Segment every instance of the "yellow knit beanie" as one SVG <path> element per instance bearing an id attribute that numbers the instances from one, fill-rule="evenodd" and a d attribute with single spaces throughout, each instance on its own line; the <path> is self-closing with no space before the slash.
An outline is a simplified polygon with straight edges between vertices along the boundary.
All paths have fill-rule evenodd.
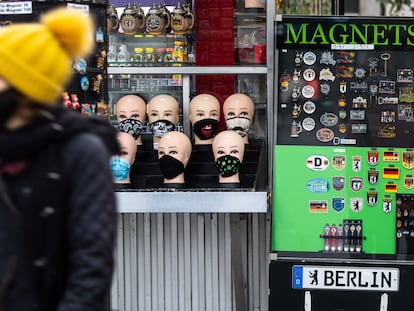
<path id="1" fill-rule="evenodd" d="M 0 28 L 0 77 L 22 93 L 36 102 L 47 105 L 54 105 L 72 76 L 72 62 L 74 58 L 87 56 L 93 46 L 93 35 L 94 26 L 91 18 L 81 12 L 64 8 L 57 8 L 44 14 L 39 23 L 29 23 L 15 24 Z"/>

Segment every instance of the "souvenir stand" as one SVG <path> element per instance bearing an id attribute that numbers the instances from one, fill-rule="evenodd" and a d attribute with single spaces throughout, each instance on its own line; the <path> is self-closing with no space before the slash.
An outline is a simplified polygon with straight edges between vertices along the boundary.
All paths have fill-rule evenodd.
<path id="1" fill-rule="evenodd" d="M 240 169 L 240 182 L 237 186 L 218 183 L 219 172 L 215 164 L 211 146 L 193 146 L 191 156 L 185 171 L 185 186 L 171 187 L 163 183 L 163 174 L 158 161 L 158 151 L 148 114 L 140 132 L 142 143 L 137 150 L 137 155 L 130 174 L 131 185 L 117 188 L 119 207 L 119 228 L 116 267 L 111 295 L 111 308 L 122 310 L 191 310 L 233 308 L 239 310 L 250 305 L 267 306 L 267 278 L 265 229 L 267 225 L 268 195 L 267 183 L 268 179 L 268 98 L 272 98 L 266 86 L 273 77 L 269 75 L 266 61 L 267 43 L 267 13 L 263 5 L 246 7 L 243 1 L 165 1 L 161 4 L 145 1 L 135 4 L 126 1 L 114 0 L 108 5 L 107 17 L 108 52 L 107 57 L 109 121 L 118 126 L 116 111 L 118 101 L 126 95 L 137 95 L 148 104 L 156 96 L 168 94 L 179 102 L 179 120 L 174 129 L 183 133 L 194 142 L 193 128 L 189 116 L 191 99 L 200 94 L 214 95 L 222 106 L 226 98 L 235 93 L 247 94 L 254 102 L 254 116 Z M 222 110 L 220 115 L 219 132 L 226 129 Z"/>
<path id="2" fill-rule="evenodd" d="M 414 236 L 413 121 L 414 88 L 412 52 L 413 46 L 412 20 L 403 18 L 346 17 L 342 16 L 330 17 L 277 16 L 275 23 L 276 48 L 275 81 L 278 90 L 275 96 L 275 110 L 276 114 L 274 156 L 272 247 L 270 270 L 269 309 L 288 308 L 292 310 L 401 310 L 411 306 L 411 289 Z"/>

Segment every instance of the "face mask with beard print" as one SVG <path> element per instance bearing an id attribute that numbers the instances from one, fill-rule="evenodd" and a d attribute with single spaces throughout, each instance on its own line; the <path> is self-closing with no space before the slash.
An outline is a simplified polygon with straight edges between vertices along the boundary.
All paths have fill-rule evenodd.
<path id="1" fill-rule="evenodd" d="M 161 170 L 163 174 L 166 179 L 172 179 L 183 173 L 185 169 L 183 163 L 175 158 L 169 155 L 163 155 L 163 156 L 159 158 L 158 162 Z"/>
<path id="2" fill-rule="evenodd" d="M 120 130 L 121 131 L 127 133 L 131 135 L 136 139 L 140 136 L 143 125 L 141 122 L 141 121 L 134 119 L 126 119 L 118 123 L 118 127 Z"/>
<path id="3" fill-rule="evenodd" d="M 237 133 L 243 137 L 247 136 L 248 133 L 251 125 L 251 123 L 250 119 L 243 117 L 232 117 L 234 118 L 230 118 L 225 121 L 227 129 L 230 130 L 236 131 Z"/>
<path id="4" fill-rule="evenodd" d="M 193 130 L 196 136 L 201 140 L 205 140 L 213 138 L 217 133 L 218 132 L 219 122 L 218 120 L 206 118 L 198 121 L 194 123 L 193 128 Z"/>
<path id="5" fill-rule="evenodd" d="M 154 136 L 158 137 L 162 137 L 165 133 L 170 132 L 175 130 L 175 126 L 171 121 L 167 120 L 158 120 L 150 124 L 150 127 L 152 132 Z"/>

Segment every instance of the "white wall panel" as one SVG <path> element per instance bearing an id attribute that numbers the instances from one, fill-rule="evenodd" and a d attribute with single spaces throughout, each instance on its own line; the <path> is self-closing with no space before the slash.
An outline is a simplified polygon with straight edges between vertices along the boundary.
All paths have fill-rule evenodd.
<path id="1" fill-rule="evenodd" d="M 265 214 L 189 213 L 127 213 L 119 215 L 117 245 L 115 255 L 116 263 L 110 298 L 111 310 L 124 311 L 250 311 L 267 310 L 267 290 L 268 282 L 267 275 L 268 267 L 267 254 L 269 249 L 270 217 Z"/>

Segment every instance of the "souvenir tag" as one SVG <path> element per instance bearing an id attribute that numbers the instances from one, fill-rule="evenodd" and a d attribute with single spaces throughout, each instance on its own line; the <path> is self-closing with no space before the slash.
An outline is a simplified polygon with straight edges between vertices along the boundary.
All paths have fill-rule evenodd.
<path id="1" fill-rule="evenodd" d="M 336 63 L 336 60 L 335 62 L 333 52 L 329 51 L 325 51 L 321 53 L 320 64 L 333 65 L 337 64 Z"/>
<path id="2" fill-rule="evenodd" d="M 381 159 L 385 162 L 399 162 L 400 160 L 400 152 L 395 150 L 388 150 L 383 152 L 383 159 Z"/>
<path id="3" fill-rule="evenodd" d="M 365 110 L 359 109 L 357 110 L 350 110 L 350 120 L 356 120 L 361 121 L 365 120 Z"/>
<path id="4" fill-rule="evenodd" d="M 363 208 L 363 199 L 361 198 L 350 198 L 350 207 L 353 212 L 360 212 Z M 353 227 L 354 229 L 352 230 L 351 227 L 354 225 L 351 225 L 350 229 L 352 231 L 356 230 L 355 229 L 355 227 Z M 353 234 L 353 232 L 350 233 Z"/>
<path id="5" fill-rule="evenodd" d="M 308 81 L 313 81 L 315 79 L 316 75 L 315 71 L 312 69 L 309 68 L 307 69 L 303 72 L 303 76 L 304 80 L 310 82 Z"/>
<path id="6" fill-rule="evenodd" d="M 104 42 L 104 33 L 100 26 L 96 31 L 96 34 L 95 39 L 97 43 L 101 43 Z"/>
<path id="7" fill-rule="evenodd" d="M 343 134 L 346 133 L 347 127 L 346 129 L 346 125 L 343 123 L 342 123 L 338 125 L 338 128 L 339 132 Z"/>
<path id="8" fill-rule="evenodd" d="M 368 64 L 370 72 L 370 77 L 371 77 L 377 74 L 379 62 L 379 59 L 376 57 L 372 57 L 368 58 Z"/>
<path id="9" fill-rule="evenodd" d="M 342 176 L 333 176 L 332 179 L 332 186 L 335 190 L 339 191 L 343 189 L 345 184 L 345 178 Z"/>
<path id="10" fill-rule="evenodd" d="M 388 197 L 385 197 L 383 200 L 383 211 L 386 213 L 390 213 L 392 210 L 392 199 Z"/>
<path id="11" fill-rule="evenodd" d="M 334 133 L 331 129 L 325 128 L 320 128 L 316 133 L 316 137 L 319 141 L 323 142 L 327 142 L 331 141 L 334 137 Z"/>
<path id="12" fill-rule="evenodd" d="M 367 108 L 367 99 L 362 97 L 363 96 L 358 96 L 354 98 L 353 97 L 352 104 L 352 108 Z"/>
<path id="13" fill-rule="evenodd" d="M 313 87 L 314 86 L 309 85 L 305 85 L 302 90 L 302 94 L 304 97 L 308 99 L 313 97 L 315 95 L 315 91 Z"/>
<path id="14" fill-rule="evenodd" d="M 395 81 L 381 80 L 379 83 L 379 93 L 382 94 L 395 94 Z"/>
<path id="15" fill-rule="evenodd" d="M 412 169 L 414 166 L 414 152 L 412 151 L 404 151 L 403 154 L 402 159 L 402 163 L 404 167 L 404 168 L 408 169 Z"/>
<path id="16" fill-rule="evenodd" d="M 292 112 L 292 116 L 293 118 L 297 118 L 300 115 L 301 111 L 301 105 L 297 105 L 295 102 Z"/>
<path id="17" fill-rule="evenodd" d="M 339 85 L 339 89 L 341 94 L 345 94 L 347 90 L 347 82 L 345 81 L 340 81 Z"/>
<path id="18" fill-rule="evenodd" d="M 368 86 L 366 82 L 351 82 L 350 85 L 350 89 L 355 92 L 365 92 L 368 88 Z"/>
<path id="19" fill-rule="evenodd" d="M 414 186 L 414 179 L 412 175 L 407 175 L 406 177 L 405 175 L 404 182 L 404 187 L 407 189 L 412 189 Z"/>
<path id="20" fill-rule="evenodd" d="M 367 160 L 369 165 L 376 165 L 378 163 L 379 159 L 379 152 L 376 150 L 371 150 L 367 152 Z"/>
<path id="21" fill-rule="evenodd" d="M 303 60 L 303 52 L 299 53 L 300 52 L 296 51 L 296 55 L 294 61 L 296 66 L 300 66 L 302 64 Z"/>
<path id="22" fill-rule="evenodd" d="M 391 182 L 390 182 L 386 184 L 384 188 L 384 191 L 388 193 L 396 193 L 398 192 L 398 188 L 397 185 Z"/>
<path id="23" fill-rule="evenodd" d="M 328 211 L 328 202 L 325 200 L 310 200 L 309 203 L 309 212 L 312 213 L 327 213 Z"/>
<path id="24" fill-rule="evenodd" d="M 400 83 L 412 83 L 413 81 L 413 70 L 411 69 L 397 69 L 396 77 L 396 81 Z"/>
<path id="25" fill-rule="evenodd" d="M 367 130 L 367 124 L 357 123 L 351 125 L 351 132 L 354 134 L 366 134 Z"/>
<path id="26" fill-rule="evenodd" d="M 89 80 L 87 76 L 82 76 L 80 80 L 81 89 L 84 91 L 87 91 L 89 88 Z"/>
<path id="27" fill-rule="evenodd" d="M 310 101 L 306 101 L 303 106 L 303 111 L 304 109 L 305 113 L 310 114 L 314 113 L 316 109 L 316 104 L 315 106 L 314 102 Z"/>
<path id="28" fill-rule="evenodd" d="M 325 83 L 323 83 L 320 85 L 320 89 L 323 94 L 328 95 L 330 91 L 330 87 L 329 84 Z"/>
<path id="29" fill-rule="evenodd" d="M 326 157 L 322 155 L 311 155 L 313 156 L 309 156 L 306 160 L 306 166 L 310 169 L 316 171 L 322 171 L 326 169 L 329 165 L 329 159 Z"/>
<path id="30" fill-rule="evenodd" d="M 362 169 L 361 168 L 362 163 L 361 156 L 352 156 L 352 170 L 356 172 L 358 172 Z"/>
<path id="31" fill-rule="evenodd" d="M 350 188 L 355 192 L 357 192 L 361 190 L 363 186 L 363 178 L 361 177 L 351 177 L 350 180 Z"/>
<path id="32" fill-rule="evenodd" d="M 303 62 L 307 65 L 313 65 L 316 61 L 316 56 L 314 52 L 310 51 L 309 51 L 305 53 L 303 57 Z"/>
<path id="33" fill-rule="evenodd" d="M 313 178 L 307 182 L 307 188 L 310 192 L 315 193 L 324 193 L 328 191 L 328 181 L 322 178 Z"/>
<path id="34" fill-rule="evenodd" d="M 85 74 L 86 72 L 87 67 L 87 63 L 85 59 L 81 58 L 76 58 L 74 62 L 73 67 L 75 71 L 81 74 Z"/>
<path id="35" fill-rule="evenodd" d="M 378 183 L 379 177 L 379 171 L 372 168 L 368 170 L 368 183 L 372 185 L 374 185 Z"/>
<path id="36" fill-rule="evenodd" d="M 403 120 L 407 122 L 414 122 L 414 106 L 411 104 L 401 104 L 399 105 L 398 106 L 398 118 L 399 120 Z"/>
<path id="37" fill-rule="evenodd" d="M 391 110 L 382 110 L 380 114 L 380 122 L 385 123 L 394 123 L 396 121 L 395 116 L 396 118 L 396 114 L 395 111 Z"/>
<path id="38" fill-rule="evenodd" d="M 332 163 L 333 167 L 337 170 L 342 170 L 345 166 L 346 161 L 345 160 L 345 156 L 339 155 L 334 155 L 332 159 Z"/>
<path id="39" fill-rule="evenodd" d="M 339 118 L 343 120 L 344 119 L 347 117 L 347 111 L 344 109 L 340 109 L 339 113 L 338 114 Z"/>
<path id="40" fill-rule="evenodd" d="M 292 96 L 291 94 L 293 100 L 296 101 L 299 99 L 301 92 L 300 93 L 301 88 L 296 86 L 293 89 L 292 94 Z"/>
<path id="41" fill-rule="evenodd" d="M 390 166 L 391 167 L 384 167 L 382 172 L 382 176 L 383 178 L 394 179 L 399 179 L 400 175 L 400 170 L 398 167 L 394 167 Z"/>
<path id="42" fill-rule="evenodd" d="M 381 138 L 395 138 L 396 134 L 396 130 L 394 125 L 387 125 L 389 124 L 383 126 L 379 126 L 378 130 L 378 134 L 377 136 Z"/>
<path id="43" fill-rule="evenodd" d="M 355 67 L 342 65 L 338 67 L 338 71 L 337 73 L 339 77 L 344 79 L 348 78 L 352 78 L 353 76 L 354 68 Z"/>
<path id="44" fill-rule="evenodd" d="M 378 192 L 371 190 L 369 191 L 368 191 L 366 196 L 367 204 L 370 206 L 375 206 L 377 204 L 378 198 Z"/>
<path id="45" fill-rule="evenodd" d="M 333 82 L 335 80 L 335 76 L 334 75 L 330 70 L 329 68 L 324 68 L 320 71 L 319 76 L 319 80 L 324 81 L 329 81 Z"/>
<path id="46" fill-rule="evenodd" d="M 315 127 L 315 120 L 309 117 L 305 118 L 302 122 L 302 126 L 304 130 L 308 131 L 312 131 Z"/>
<path id="47" fill-rule="evenodd" d="M 293 81 L 294 83 L 298 83 L 300 81 L 301 71 L 296 69 L 295 68 L 293 75 Z"/>
<path id="48" fill-rule="evenodd" d="M 355 76 L 359 79 L 364 79 L 366 74 L 366 70 L 363 68 L 361 67 L 357 67 L 359 68 L 356 68 L 355 72 Z"/>
<path id="49" fill-rule="evenodd" d="M 320 118 L 320 120 L 321 124 L 327 127 L 331 127 L 337 124 L 338 120 L 338 118 L 335 114 L 326 112 Z"/>

